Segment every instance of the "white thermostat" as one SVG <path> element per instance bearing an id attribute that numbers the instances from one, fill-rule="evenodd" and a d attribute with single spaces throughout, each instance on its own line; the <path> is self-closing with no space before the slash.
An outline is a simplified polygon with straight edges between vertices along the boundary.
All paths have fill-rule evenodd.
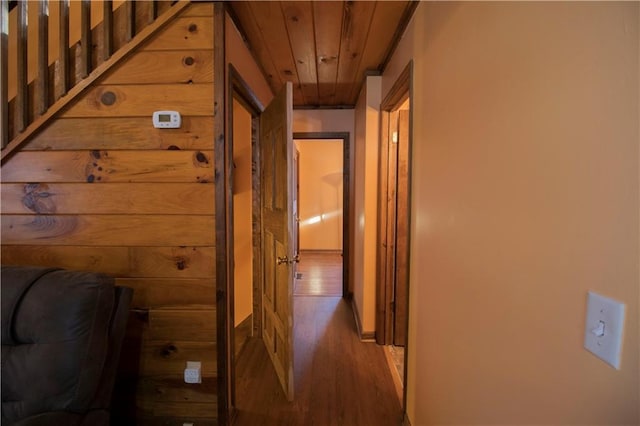
<path id="1" fill-rule="evenodd" d="M 153 114 L 153 124 L 155 128 L 180 128 L 181 124 L 181 116 L 179 112 L 175 111 L 155 111 Z"/>

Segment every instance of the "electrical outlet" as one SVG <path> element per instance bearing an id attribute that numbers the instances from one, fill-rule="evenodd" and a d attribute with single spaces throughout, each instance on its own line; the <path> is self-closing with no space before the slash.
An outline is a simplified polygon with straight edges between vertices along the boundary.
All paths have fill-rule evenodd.
<path id="1" fill-rule="evenodd" d="M 201 377 L 201 362 L 187 361 L 185 370 L 184 371 L 184 377 L 185 383 L 194 384 L 202 382 Z"/>

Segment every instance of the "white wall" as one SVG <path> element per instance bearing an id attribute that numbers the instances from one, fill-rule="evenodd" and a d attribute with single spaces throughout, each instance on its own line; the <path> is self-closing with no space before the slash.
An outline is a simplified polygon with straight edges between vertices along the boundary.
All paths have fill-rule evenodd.
<path id="1" fill-rule="evenodd" d="M 342 252 L 343 220 L 343 140 L 295 140 L 299 155 L 299 200 L 300 250 L 325 250 Z"/>
<path id="2" fill-rule="evenodd" d="M 355 217 L 354 238 L 354 254 L 353 269 L 354 301 L 360 318 L 361 334 L 373 338 L 375 331 L 376 273 L 378 178 L 379 127 L 380 115 L 379 109 L 381 101 L 381 76 L 369 76 L 356 104 L 355 131 L 355 192 L 354 213 Z"/>
<path id="3" fill-rule="evenodd" d="M 639 293 L 639 35 L 640 3 L 542 3 L 498 2 L 433 3 L 420 3 L 402 42 L 383 77 L 383 97 L 409 60 L 414 59 L 411 256 L 408 385 L 408 414 L 412 425 L 508 424 L 599 425 L 640 424 Z M 589 289 L 622 301 L 627 307 L 621 370 L 612 369 L 583 348 L 586 294 Z"/>

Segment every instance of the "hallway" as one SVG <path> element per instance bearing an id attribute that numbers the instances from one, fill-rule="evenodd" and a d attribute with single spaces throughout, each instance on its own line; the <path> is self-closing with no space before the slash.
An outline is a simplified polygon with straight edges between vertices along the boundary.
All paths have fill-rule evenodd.
<path id="1" fill-rule="evenodd" d="M 362 343 L 358 338 L 350 303 L 340 297 L 330 296 L 295 296 L 294 351 L 295 398 L 292 403 L 287 402 L 262 342 L 255 338 L 249 341 L 237 359 L 236 384 L 238 414 L 235 424 L 241 426 L 268 425 L 310 425 L 383 426 L 400 425 L 401 409 L 382 347 L 372 343 Z"/>

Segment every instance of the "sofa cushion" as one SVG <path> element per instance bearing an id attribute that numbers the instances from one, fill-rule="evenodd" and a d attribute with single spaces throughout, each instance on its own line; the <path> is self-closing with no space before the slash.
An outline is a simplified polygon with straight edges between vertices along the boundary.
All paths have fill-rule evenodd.
<path id="1" fill-rule="evenodd" d="M 2 424 L 8 424 L 26 417 L 50 411 L 61 411 L 82 412 L 87 410 L 96 393 L 106 356 L 110 323 L 114 304 L 114 294 L 113 279 L 100 274 L 55 270 L 43 271 L 39 268 L 41 276 L 29 285 L 25 283 L 36 275 L 25 273 L 18 274 L 12 267 L 2 267 L 2 308 L 5 309 L 5 294 L 9 295 L 8 299 L 9 313 L 2 312 Z M 21 297 L 15 296 L 22 291 Z M 13 309 L 9 304 L 13 300 Z"/>

